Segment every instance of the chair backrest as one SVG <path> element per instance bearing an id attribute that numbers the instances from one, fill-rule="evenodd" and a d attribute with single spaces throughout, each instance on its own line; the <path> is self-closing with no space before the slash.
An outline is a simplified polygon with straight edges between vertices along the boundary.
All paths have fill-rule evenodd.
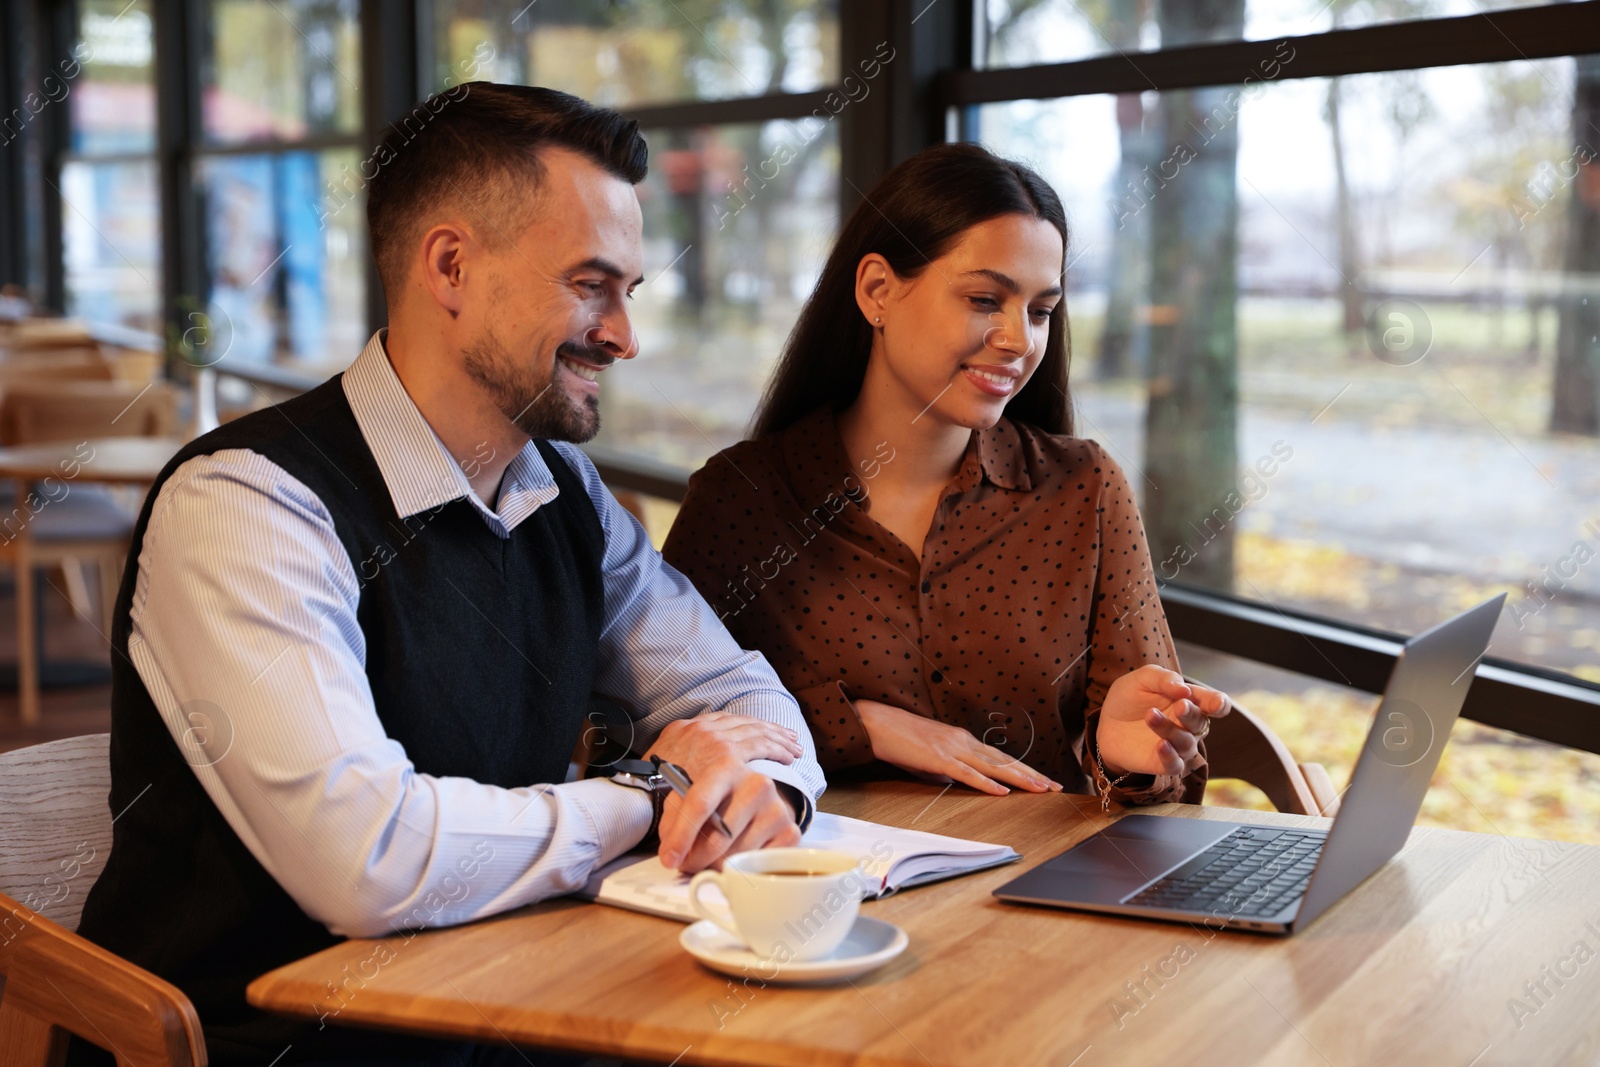
<path id="1" fill-rule="evenodd" d="M 206 1051 L 198 1017 L 185 995 L 169 983 L 74 934 L 85 898 L 102 870 L 110 850 L 113 815 L 109 810 L 109 734 L 69 738 L 0 754 L 0 1065 L 7 1067 L 56 1067 L 70 1032 L 116 1055 L 119 1066 L 206 1067 Z"/>
<path id="2" fill-rule="evenodd" d="M 69 1032 L 115 1054 L 118 1067 L 206 1067 L 207 1058 L 202 1029 L 192 1004 L 178 988 L 25 908 L 4 894 L 0 894 L 0 977 L 4 978 L 0 1001 L 0 1063 L 8 1067 L 56 1067 L 63 1061 Z"/>
<path id="3" fill-rule="evenodd" d="M 1209 779 L 1237 778 L 1260 789 L 1279 811 L 1300 814 L 1332 814 L 1329 796 L 1320 796 L 1288 749 L 1267 724 L 1235 702 L 1230 713 L 1214 720 L 1205 742 Z"/>
<path id="4" fill-rule="evenodd" d="M 142 386 L 132 383 L 108 382 L 50 382 L 28 381 L 6 386 L 0 402 L 0 442 L 7 446 L 98 437 L 125 436 L 162 436 L 174 433 L 177 411 L 177 389 L 163 382 Z"/>
<path id="5" fill-rule="evenodd" d="M 107 804 L 110 788 L 109 735 L 104 733 L 67 738 L 0 754 L 0 891 L 69 930 L 76 930 L 87 893 L 102 870 L 110 851 L 113 818 Z"/>

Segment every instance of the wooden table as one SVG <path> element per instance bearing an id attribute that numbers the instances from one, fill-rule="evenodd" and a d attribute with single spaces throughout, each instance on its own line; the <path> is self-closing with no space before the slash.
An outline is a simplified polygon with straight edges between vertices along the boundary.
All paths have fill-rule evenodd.
<path id="1" fill-rule="evenodd" d="M 1441 1064 L 1456 1067 L 1597 1062 L 1600 1040 L 1600 847 L 1429 829 L 1416 830 L 1400 856 L 1301 934 L 1289 939 L 1009 905 L 994 900 L 990 890 L 1082 837 L 1102 820 L 1095 800 L 1067 795 L 988 797 L 902 781 L 831 788 L 823 809 L 891 824 L 1011 844 L 1025 855 L 1020 863 L 866 903 L 862 913 L 901 924 L 911 936 L 907 952 L 878 972 L 832 988 L 788 988 L 731 980 L 702 968 L 676 944 L 681 924 L 573 900 L 550 901 L 465 927 L 342 944 L 267 974 L 249 986 L 249 1000 L 262 1008 L 335 1022 L 676 1064 L 1090 1066 L 1102 1064 Z M 1279 825 L 1321 826 L 1327 819 L 1165 804 L 1152 812 Z M 1573 950 L 1580 940 L 1595 957 L 1579 964 Z"/>

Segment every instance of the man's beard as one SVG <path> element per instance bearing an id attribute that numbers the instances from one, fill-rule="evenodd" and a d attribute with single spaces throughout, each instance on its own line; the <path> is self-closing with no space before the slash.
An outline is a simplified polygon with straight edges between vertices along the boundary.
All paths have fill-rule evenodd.
<path id="1" fill-rule="evenodd" d="M 557 359 L 553 359 L 546 373 L 541 379 L 531 367 L 511 355 L 491 330 L 485 330 L 478 343 L 464 352 L 464 370 L 488 391 L 498 409 L 526 435 L 533 438 L 581 443 L 593 439 L 600 427 L 600 415 L 597 397 L 590 395 L 576 403 L 555 381 L 559 368 Z M 606 366 L 615 360 L 609 353 L 570 342 L 564 342 L 557 347 L 557 357 L 563 355 L 598 366 Z"/>

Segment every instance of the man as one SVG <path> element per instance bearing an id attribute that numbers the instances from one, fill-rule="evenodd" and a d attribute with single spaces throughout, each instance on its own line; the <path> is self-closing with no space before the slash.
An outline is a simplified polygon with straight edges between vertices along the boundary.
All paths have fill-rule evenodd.
<path id="1" fill-rule="evenodd" d="M 185 447 L 153 486 L 135 533 L 115 623 L 112 758 L 115 847 L 84 911 L 84 935 L 176 983 L 197 1005 L 213 1064 L 323 1062 L 490 1062 L 498 1050 L 438 1045 L 268 1016 L 247 1006 L 243 988 L 259 974 L 347 937 L 464 922 L 568 891 L 658 827 L 662 860 L 691 872 L 738 850 L 795 843 L 824 784 L 800 711 L 761 656 L 741 651 L 683 576 L 666 566 L 575 445 L 598 431 L 598 377 L 636 350 L 625 303 L 641 279 L 641 213 L 634 187 L 645 176 L 646 148 L 634 122 L 554 90 L 472 83 L 429 101 L 430 124 L 392 133 L 374 154 L 367 217 L 390 319 L 345 374 L 286 404 L 239 419 Z M 686 798 L 665 800 L 604 777 L 564 782 L 593 692 L 627 709 L 635 748 L 685 766 L 696 783 Z M 714 809 L 726 820 L 731 840 L 706 821 Z"/>

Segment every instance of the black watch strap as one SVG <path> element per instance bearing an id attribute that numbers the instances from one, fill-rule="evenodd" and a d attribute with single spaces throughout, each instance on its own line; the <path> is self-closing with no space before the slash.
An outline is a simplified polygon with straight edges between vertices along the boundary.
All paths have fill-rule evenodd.
<path id="1" fill-rule="evenodd" d="M 649 830 L 639 843 L 639 847 L 653 849 L 659 846 L 659 829 L 666 795 L 671 792 L 671 786 L 660 773 L 658 765 L 650 760 L 624 759 L 612 764 L 613 780 L 626 787 L 641 788 L 649 794 L 652 810 L 652 817 Z"/>

